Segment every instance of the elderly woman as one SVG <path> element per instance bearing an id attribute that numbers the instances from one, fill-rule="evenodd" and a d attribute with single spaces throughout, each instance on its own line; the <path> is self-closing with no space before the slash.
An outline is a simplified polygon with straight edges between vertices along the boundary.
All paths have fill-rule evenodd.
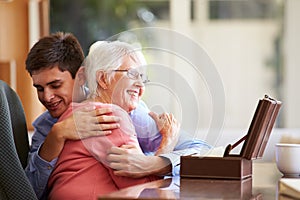
<path id="1" fill-rule="evenodd" d="M 121 117 L 120 128 L 112 131 L 112 134 L 105 136 L 94 137 L 77 141 L 67 141 L 58 159 L 56 166 L 51 175 L 48 183 L 49 199 L 96 199 L 98 195 L 109 193 L 125 187 L 158 179 L 156 176 L 149 176 L 142 178 L 132 178 L 116 176 L 111 168 L 107 165 L 106 158 L 106 151 L 113 146 L 120 146 L 128 144 L 139 147 L 134 127 L 128 114 L 130 112 L 136 108 L 144 91 L 144 83 L 148 81 L 143 68 L 145 61 L 143 55 L 139 52 L 134 50 L 129 44 L 116 41 L 114 42 L 108 42 L 96 43 L 91 46 L 89 55 L 87 56 L 85 66 L 85 74 L 82 67 L 77 74 L 77 84 L 82 85 L 87 81 L 90 92 L 88 99 L 81 103 L 72 103 L 71 107 L 61 116 L 61 120 L 71 115 L 74 110 L 91 104 L 97 107 L 112 107 L 114 111 L 112 115 Z M 170 131 L 168 127 L 158 124 L 161 129 L 162 137 L 161 144 L 157 144 L 157 153 L 165 153 L 165 149 L 173 149 L 167 146 L 164 138 L 164 133 Z M 175 130 L 172 131 L 178 132 L 179 124 L 176 122 Z M 171 116 L 172 121 L 176 120 Z"/>

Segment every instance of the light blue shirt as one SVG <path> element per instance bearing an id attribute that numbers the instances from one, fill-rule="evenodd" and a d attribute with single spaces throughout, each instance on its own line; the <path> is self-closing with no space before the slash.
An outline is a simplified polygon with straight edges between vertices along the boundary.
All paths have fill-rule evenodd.
<path id="1" fill-rule="evenodd" d="M 32 144 L 29 155 L 29 161 L 25 171 L 39 199 L 46 199 L 45 195 L 48 179 L 56 163 L 57 157 L 50 162 L 45 161 L 38 155 L 39 149 L 53 126 L 57 121 L 57 119 L 51 117 L 50 113 L 46 111 L 36 119 L 33 123 L 35 130 L 32 139 Z M 158 130 L 155 121 L 148 115 L 149 111 L 144 102 L 140 101 L 140 103 L 136 109 L 129 114 L 135 127 L 139 143 L 143 151 L 147 155 L 154 155 L 161 141 L 161 135 Z M 179 175 L 180 163 L 180 156 L 193 154 L 208 150 L 210 147 L 206 142 L 192 138 L 189 134 L 181 130 L 178 142 L 173 152 L 159 156 L 169 159 L 172 165 L 172 175 Z"/>

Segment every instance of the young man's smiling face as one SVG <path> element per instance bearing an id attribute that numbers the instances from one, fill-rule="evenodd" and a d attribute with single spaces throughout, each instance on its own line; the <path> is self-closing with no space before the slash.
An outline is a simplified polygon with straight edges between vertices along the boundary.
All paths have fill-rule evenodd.
<path id="1" fill-rule="evenodd" d="M 75 81 L 72 77 L 69 71 L 62 71 L 57 67 L 59 66 L 55 66 L 51 68 L 46 68 L 41 70 L 35 71 L 32 74 L 33 85 L 37 90 L 38 97 L 40 101 L 46 108 L 50 112 L 51 116 L 55 118 L 59 118 L 67 109 L 69 105 L 72 101 L 72 95 Z"/>

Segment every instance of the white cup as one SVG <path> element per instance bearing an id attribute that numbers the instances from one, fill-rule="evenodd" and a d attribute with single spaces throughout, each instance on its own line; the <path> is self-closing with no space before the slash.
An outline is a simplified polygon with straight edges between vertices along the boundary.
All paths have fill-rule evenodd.
<path id="1" fill-rule="evenodd" d="M 276 144 L 275 155 L 276 153 L 276 162 L 278 170 L 286 177 L 300 177 L 300 144 L 294 144 L 278 143 L 280 144 Z"/>

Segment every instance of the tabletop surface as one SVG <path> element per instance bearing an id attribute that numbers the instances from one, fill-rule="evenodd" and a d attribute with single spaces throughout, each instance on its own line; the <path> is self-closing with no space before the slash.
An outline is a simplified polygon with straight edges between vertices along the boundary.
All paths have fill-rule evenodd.
<path id="1" fill-rule="evenodd" d="M 180 178 L 179 176 L 167 178 L 160 180 L 143 184 L 130 187 L 99 197 L 99 200 L 102 199 L 187 199 L 189 200 L 196 199 L 260 199 L 274 200 L 278 199 L 283 200 L 287 200 L 290 198 L 278 195 L 278 185 L 281 175 L 276 168 L 275 163 L 256 163 L 253 168 L 253 176 L 243 180 L 230 180 L 210 179 L 188 178 Z"/>

